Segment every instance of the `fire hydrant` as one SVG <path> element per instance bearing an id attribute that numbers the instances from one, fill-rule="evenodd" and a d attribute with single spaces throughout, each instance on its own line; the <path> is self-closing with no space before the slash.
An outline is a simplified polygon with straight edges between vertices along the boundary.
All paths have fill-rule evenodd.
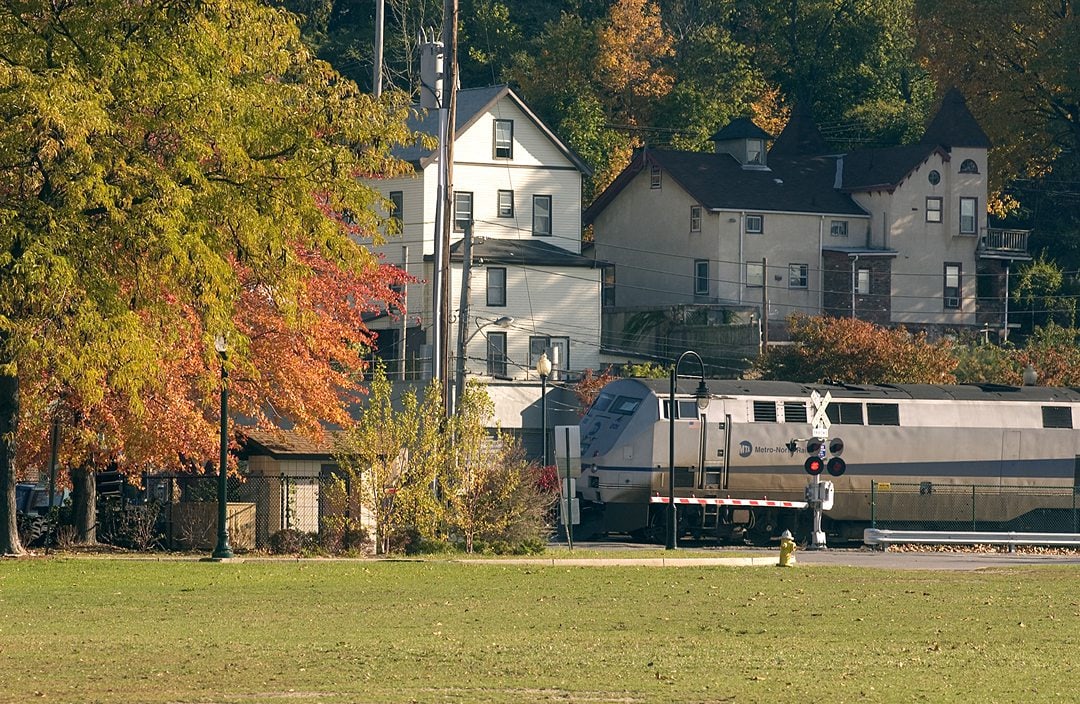
<path id="1" fill-rule="evenodd" d="M 781 534 L 780 543 L 780 549 L 779 566 L 787 567 L 796 565 L 795 552 L 797 547 L 790 530 L 786 530 Z"/>

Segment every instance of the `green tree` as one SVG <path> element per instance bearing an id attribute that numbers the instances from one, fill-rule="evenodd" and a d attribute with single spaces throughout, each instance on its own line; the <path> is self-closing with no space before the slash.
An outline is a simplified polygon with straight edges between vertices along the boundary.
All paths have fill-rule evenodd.
<path id="1" fill-rule="evenodd" d="M 1017 314 L 1025 311 L 1029 313 L 1025 318 L 1025 327 L 1030 331 L 1037 327 L 1045 327 L 1051 323 L 1069 328 L 1074 327 L 1076 320 L 1076 298 L 1066 290 L 1064 273 L 1060 265 L 1050 260 L 1044 254 L 1020 268 L 1016 286 L 1011 293 Z"/>
<path id="2" fill-rule="evenodd" d="M 233 366 L 249 370 L 250 339 L 233 324 L 244 291 L 271 298 L 286 322 L 305 315 L 300 299 L 312 272 L 303 252 L 312 251 L 358 275 L 372 261 L 332 213 L 351 211 L 356 231 L 377 232 L 376 193 L 358 183 L 356 175 L 398 172 L 388 147 L 407 138 L 401 95 L 376 104 L 308 52 L 289 18 L 252 0 L 211 0 L 198 4 L 104 0 L 93 3 L 6 3 L 0 6 L 0 111 L 5 123 L 0 142 L 0 408 L 0 551 L 22 553 L 14 525 L 14 488 L 22 383 L 42 379 L 93 404 L 109 393 L 119 394 L 136 417 L 145 410 L 145 400 L 161 383 L 161 360 L 170 359 L 173 328 L 198 336 L 204 390 L 214 388 L 218 363 L 212 344 L 216 335 L 229 335 Z"/>
<path id="3" fill-rule="evenodd" d="M 760 378 L 806 382 L 831 381 L 854 384 L 921 383 L 943 384 L 955 382 L 954 371 L 958 363 L 951 353 L 951 342 L 930 343 L 924 333 L 911 333 L 903 328 L 885 328 L 859 319 L 796 315 L 789 318 L 792 345 L 770 350 L 755 360 L 751 373 Z"/>

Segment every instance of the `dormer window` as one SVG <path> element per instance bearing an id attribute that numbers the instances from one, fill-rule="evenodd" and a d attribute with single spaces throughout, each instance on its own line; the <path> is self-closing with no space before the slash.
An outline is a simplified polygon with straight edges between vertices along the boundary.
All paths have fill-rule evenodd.
<path id="1" fill-rule="evenodd" d="M 747 155 L 746 158 L 746 163 L 750 165 L 764 165 L 764 142 L 760 139 L 747 139 L 746 144 Z"/>

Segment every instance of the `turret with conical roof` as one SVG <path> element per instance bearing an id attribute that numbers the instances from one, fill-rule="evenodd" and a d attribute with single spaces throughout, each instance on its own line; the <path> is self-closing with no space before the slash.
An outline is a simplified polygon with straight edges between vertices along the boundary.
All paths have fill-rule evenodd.
<path id="1" fill-rule="evenodd" d="M 789 158 L 804 156 L 819 156 L 828 153 L 828 147 L 817 126 L 810 112 L 808 103 L 804 101 L 796 104 L 787 123 L 774 143 L 769 152 L 770 157 Z"/>
<path id="2" fill-rule="evenodd" d="M 958 89 L 953 87 L 945 94 L 940 108 L 931 121 L 919 143 L 940 145 L 950 149 L 954 147 L 982 148 L 989 149 L 992 143 L 967 107 L 965 99 Z"/>

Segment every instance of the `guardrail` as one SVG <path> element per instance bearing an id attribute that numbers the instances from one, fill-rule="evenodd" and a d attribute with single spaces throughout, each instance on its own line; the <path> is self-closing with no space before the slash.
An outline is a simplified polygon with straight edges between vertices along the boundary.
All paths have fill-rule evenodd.
<path id="1" fill-rule="evenodd" d="M 964 544 L 1045 545 L 1080 547 L 1080 533 L 1036 533 L 1014 532 L 936 531 L 906 531 L 869 528 L 864 530 L 864 543 L 868 545 L 884 545 L 901 543 L 914 544 Z"/>

